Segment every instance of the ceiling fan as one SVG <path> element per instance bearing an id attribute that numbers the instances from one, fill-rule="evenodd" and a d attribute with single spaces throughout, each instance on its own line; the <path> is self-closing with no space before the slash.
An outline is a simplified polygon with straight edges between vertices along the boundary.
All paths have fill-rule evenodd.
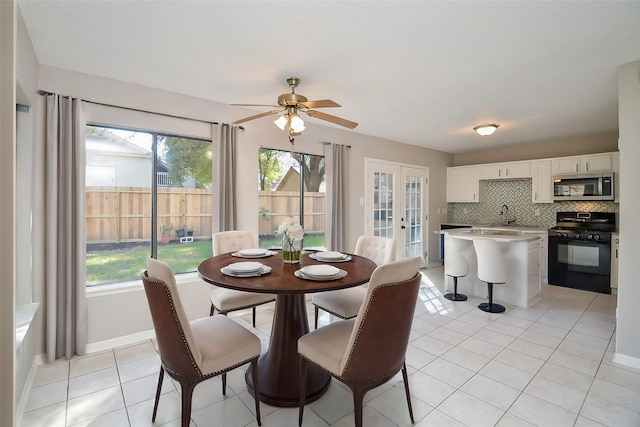
<path id="1" fill-rule="evenodd" d="M 284 107 L 279 109 L 265 112 L 234 121 L 232 124 L 238 124 L 270 115 L 282 113 L 281 117 L 273 122 L 281 129 L 289 131 L 290 140 L 293 144 L 293 137 L 300 135 L 305 128 L 304 123 L 298 113 L 303 112 L 309 116 L 324 120 L 352 129 L 356 127 L 358 123 L 325 113 L 313 109 L 318 108 L 341 107 L 341 105 L 329 99 L 310 101 L 304 96 L 295 93 L 295 89 L 301 81 L 298 77 L 291 77 L 286 80 L 291 88 L 291 93 L 287 93 L 283 94 L 278 97 L 278 105 L 252 104 L 230 104 L 236 106 L 263 106 Z"/>

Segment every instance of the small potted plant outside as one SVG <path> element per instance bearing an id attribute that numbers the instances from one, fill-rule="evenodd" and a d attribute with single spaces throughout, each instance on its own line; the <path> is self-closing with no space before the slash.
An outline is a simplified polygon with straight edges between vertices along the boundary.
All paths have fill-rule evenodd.
<path id="1" fill-rule="evenodd" d="M 163 244 L 167 244 L 170 240 L 170 233 L 173 228 L 172 223 L 168 226 L 164 224 L 160 226 L 161 237 L 161 241 Z"/>
<path id="2" fill-rule="evenodd" d="M 187 236 L 188 236 L 192 237 L 194 233 L 194 228 L 191 226 L 187 228 L 186 229 Z"/>
<path id="3" fill-rule="evenodd" d="M 186 236 L 186 226 L 184 225 L 180 228 L 175 229 L 176 233 L 178 237 L 178 238 L 182 238 Z"/>

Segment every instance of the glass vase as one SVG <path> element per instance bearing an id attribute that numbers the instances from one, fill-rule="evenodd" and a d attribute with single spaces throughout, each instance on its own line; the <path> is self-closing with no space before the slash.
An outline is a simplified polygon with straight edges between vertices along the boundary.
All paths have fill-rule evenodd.
<path id="1" fill-rule="evenodd" d="M 284 263 L 299 263 L 300 259 L 302 244 L 302 239 L 293 239 L 283 236 L 282 243 L 282 255 Z"/>

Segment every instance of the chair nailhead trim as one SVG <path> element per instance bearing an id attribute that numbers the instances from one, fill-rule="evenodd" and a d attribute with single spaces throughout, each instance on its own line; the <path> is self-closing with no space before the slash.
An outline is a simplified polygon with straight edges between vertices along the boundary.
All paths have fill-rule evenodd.
<path id="1" fill-rule="evenodd" d="M 403 284 L 410 282 L 415 279 L 416 276 L 413 276 L 412 278 L 402 282 L 389 283 L 380 285 L 373 290 L 372 296 L 369 301 L 369 305 L 367 305 L 364 315 L 357 332 L 352 348 L 352 350 L 349 355 L 347 361 L 343 370 L 343 372 L 347 370 L 353 354 L 353 347 L 355 347 L 358 340 L 364 323 L 368 314 L 371 300 L 373 299 L 379 288 L 395 286 Z"/>

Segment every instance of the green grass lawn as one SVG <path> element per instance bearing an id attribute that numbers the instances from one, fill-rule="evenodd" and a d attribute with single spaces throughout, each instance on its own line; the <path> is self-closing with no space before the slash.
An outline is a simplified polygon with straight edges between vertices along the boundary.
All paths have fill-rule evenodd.
<path id="1" fill-rule="evenodd" d="M 108 250 L 97 250 L 86 253 L 86 282 L 88 286 L 138 280 L 145 269 L 145 260 L 150 254 L 150 248 L 148 244 L 139 246 Z M 212 243 L 209 239 L 180 244 L 176 242 L 158 245 L 158 259 L 170 265 L 176 273 L 195 272 L 201 261 L 212 256 Z M 304 239 L 304 246 L 323 246 L 325 242 L 324 235 L 306 235 Z M 260 246 L 265 248 L 282 245 L 280 236 L 265 237 L 261 235 Z"/>

